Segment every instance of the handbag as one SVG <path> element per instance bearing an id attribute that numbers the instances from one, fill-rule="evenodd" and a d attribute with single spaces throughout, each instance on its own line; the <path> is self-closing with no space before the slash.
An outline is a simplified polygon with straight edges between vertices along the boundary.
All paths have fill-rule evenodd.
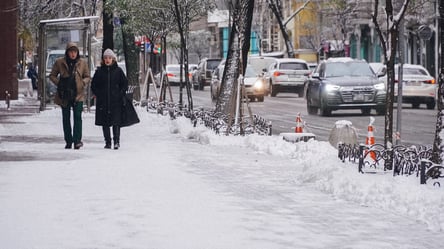
<path id="1" fill-rule="evenodd" d="M 121 118 L 122 118 L 120 127 L 124 127 L 133 125 L 139 123 L 140 121 L 138 117 L 137 113 L 134 107 L 131 99 L 125 94 L 124 95 L 122 98 L 123 98 L 123 102 Z"/>

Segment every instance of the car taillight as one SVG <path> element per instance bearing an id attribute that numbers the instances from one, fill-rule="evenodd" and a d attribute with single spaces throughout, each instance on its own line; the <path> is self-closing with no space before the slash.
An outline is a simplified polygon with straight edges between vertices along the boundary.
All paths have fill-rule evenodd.
<path id="1" fill-rule="evenodd" d="M 189 73 L 188 76 L 190 79 L 192 77 L 192 73 Z"/>
<path id="2" fill-rule="evenodd" d="M 432 80 L 428 80 L 424 81 L 424 83 L 429 84 L 435 84 L 435 82 L 436 84 L 435 79 L 430 79 Z"/>
<path id="3" fill-rule="evenodd" d="M 174 77 L 175 75 L 173 73 L 169 73 L 168 72 L 167 77 Z"/>
<path id="4" fill-rule="evenodd" d="M 285 74 L 278 71 L 276 71 L 272 74 L 276 77 L 277 77 L 281 75 L 283 75 Z"/>

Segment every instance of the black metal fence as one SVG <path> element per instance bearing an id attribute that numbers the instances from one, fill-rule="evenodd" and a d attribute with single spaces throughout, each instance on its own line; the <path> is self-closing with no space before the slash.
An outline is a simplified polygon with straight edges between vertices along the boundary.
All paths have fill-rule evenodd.
<path id="1" fill-rule="evenodd" d="M 212 130 L 217 134 L 236 135 L 247 135 L 251 134 L 268 135 L 272 135 L 272 127 L 271 122 L 258 115 L 253 115 L 253 117 L 244 117 L 237 123 L 229 123 L 230 117 L 221 113 L 219 113 L 201 108 L 197 110 L 189 111 L 187 107 L 181 108 L 178 104 L 166 102 L 158 103 L 154 101 L 150 101 L 147 106 L 147 111 L 152 111 L 162 115 L 169 115 L 172 120 L 180 116 L 188 117 L 196 128 L 198 123 L 202 124 Z"/>
<path id="2" fill-rule="evenodd" d="M 338 145 L 338 157 L 344 162 L 347 160 L 358 164 L 358 171 L 361 173 L 365 173 L 370 171 L 370 169 L 376 170 L 379 169 L 385 171 L 392 170 L 394 176 L 399 175 L 415 175 L 416 177 L 420 177 L 420 183 L 424 184 L 429 180 L 435 180 L 434 183 L 440 185 L 439 180 L 440 178 L 444 178 L 444 166 L 431 163 L 432 153 L 432 148 L 427 146 L 411 146 L 397 145 L 387 149 L 381 144 L 375 144 L 370 146 L 362 144 L 358 145 L 354 144 L 344 144 L 342 143 Z M 385 161 L 390 156 L 389 153 L 392 153 L 393 159 L 393 166 L 389 169 L 385 168 Z"/>

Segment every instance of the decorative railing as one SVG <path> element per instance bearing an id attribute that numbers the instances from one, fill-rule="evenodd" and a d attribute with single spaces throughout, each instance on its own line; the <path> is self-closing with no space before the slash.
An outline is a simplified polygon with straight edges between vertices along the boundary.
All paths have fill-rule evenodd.
<path id="1" fill-rule="evenodd" d="M 432 157 L 432 148 L 425 146 L 411 146 L 397 145 L 390 149 L 386 149 L 382 144 L 375 144 L 370 146 L 366 145 L 346 144 L 340 143 L 338 146 L 338 156 L 344 163 L 347 159 L 350 162 L 358 164 L 358 171 L 361 173 L 366 173 L 371 169 L 392 170 L 394 176 L 399 175 L 416 175 L 417 177 L 421 177 L 421 184 L 425 184 L 429 179 L 438 180 L 440 178 L 444 178 L 444 166 L 434 164 L 430 161 Z M 386 168 L 385 161 L 390 157 L 390 152 L 393 157 L 393 163 L 390 168 Z M 441 185 L 436 180 L 434 184 Z"/>
<path id="2" fill-rule="evenodd" d="M 271 122 L 258 115 L 253 115 L 252 118 L 245 116 L 236 123 L 233 121 L 229 122 L 228 120 L 234 120 L 227 115 L 202 108 L 196 110 L 190 111 L 186 108 L 180 108 L 178 104 L 165 102 L 163 103 L 159 103 L 152 101 L 147 104 L 147 110 L 155 112 L 164 115 L 169 115 L 171 119 L 175 119 L 180 116 L 183 116 L 189 118 L 194 126 L 195 126 L 199 123 L 213 130 L 217 134 L 246 135 L 251 134 L 268 135 L 272 135 L 272 127 Z"/>
<path id="3" fill-rule="evenodd" d="M 420 183 L 422 184 L 426 184 L 427 180 L 431 179 L 436 181 L 434 181 L 433 185 L 441 186 L 439 185 L 441 185 L 439 181 L 437 180 L 441 180 L 444 179 L 444 166 L 432 163 L 431 161 L 427 160 L 422 160 L 420 166 Z"/>

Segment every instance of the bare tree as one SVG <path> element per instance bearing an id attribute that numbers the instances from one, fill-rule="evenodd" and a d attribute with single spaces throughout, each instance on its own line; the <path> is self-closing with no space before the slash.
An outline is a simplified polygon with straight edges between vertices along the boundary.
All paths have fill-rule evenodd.
<path id="1" fill-rule="evenodd" d="M 233 20 L 230 37 L 228 53 L 223 74 L 220 93 L 216 105 L 216 112 L 221 112 L 225 114 L 230 114 L 234 113 L 235 103 L 234 96 L 235 98 L 238 86 L 237 83 L 238 76 L 244 72 L 247 64 L 247 58 L 250 45 L 250 37 L 252 16 L 254 5 L 254 0 L 236 0 L 232 9 L 233 9 Z"/>
<path id="2" fill-rule="evenodd" d="M 439 32 L 440 48 L 439 73 L 438 86 L 439 84 L 438 91 L 438 110 L 436 128 L 435 137 L 433 145 L 433 151 L 432 160 L 436 163 L 441 164 L 444 159 L 444 147 L 443 143 L 444 139 L 442 133 L 444 125 L 444 115 L 443 111 L 444 103 L 444 58 L 443 54 L 444 48 L 444 4 L 441 0 L 439 3 Z"/>
<path id="3" fill-rule="evenodd" d="M 368 14 L 362 13 L 362 3 L 357 0 L 350 1 L 344 0 L 334 0 L 332 1 L 325 1 L 322 12 L 325 17 L 326 21 L 329 25 L 327 25 L 323 39 L 325 39 L 329 36 L 336 42 L 335 47 L 338 52 L 340 52 L 339 56 L 344 56 L 344 46 L 345 42 L 349 40 L 351 35 L 355 28 L 356 24 L 353 20 L 367 18 L 370 16 Z"/>
<path id="4" fill-rule="evenodd" d="M 386 107 L 385 126 L 384 143 L 386 148 L 392 148 L 393 144 L 393 108 L 394 102 L 395 66 L 399 33 L 399 25 L 406 12 L 410 0 L 404 0 L 401 6 L 396 10 L 391 0 L 386 0 L 385 13 L 385 24 L 381 24 L 378 19 L 379 15 L 379 1 L 375 1 L 372 16 L 371 16 L 380 40 L 383 54 L 387 68 L 387 84 Z M 385 169 L 392 169 L 393 160 L 393 156 L 390 152 L 388 157 L 385 161 Z M 387 33 L 383 32 L 382 25 L 386 26 Z"/>
<path id="5" fill-rule="evenodd" d="M 300 7 L 285 20 L 284 19 L 282 11 L 282 1 L 280 0 L 266 0 L 267 3 L 269 7 L 272 11 L 277 21 L 286 46 L 287 54 L 289 58 L 294 58 L 294 48 L 286 27 L 286 24 L 293 18 L 301 11 L 305 8 L 310 1 L 311 0 L 308 0 Z"/>
<path id="6" fill-rule="evenodd" d="M 189 49 L 190 53 L 191 51 L 197 54 L 198 58 L 199 62 L 200 61 L 210 48 L 210 41 L 212 37 L 210 32 L 205 30 L 201 30 L 199 31 L 191 31 L 189 34 Z"/>

